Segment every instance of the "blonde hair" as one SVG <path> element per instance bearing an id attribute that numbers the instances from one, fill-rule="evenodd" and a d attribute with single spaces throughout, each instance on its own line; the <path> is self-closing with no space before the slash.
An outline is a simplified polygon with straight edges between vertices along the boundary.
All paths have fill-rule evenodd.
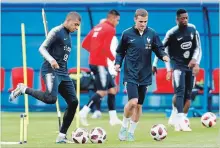
<path id="1" fill-rule="evenodd" d="M 137 18 L 139 16 L 144 17 L 148 16 L 148 12 L 144 9 L 140 8 L 141 9 L 137 9 L 135 13 L 135 18 Z"/>

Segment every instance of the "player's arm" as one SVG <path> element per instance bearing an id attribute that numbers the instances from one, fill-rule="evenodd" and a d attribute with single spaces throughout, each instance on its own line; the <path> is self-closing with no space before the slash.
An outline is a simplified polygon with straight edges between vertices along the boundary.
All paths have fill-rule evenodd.
<path id="1" fill-rule="evenodd" d="M 92 35 L 91 30 L 88 35 L 87 33 L 87 35 L 84 39 L 82 43 L 82 47 L 88 51 L 89 53 L 90 51 L 91 37 L 91 33 Z"/>
<path id="2" fill-rule="evenodd" d="M 115 63 L 116 67 L 116 71 L 117 69 L 118 71 L 121 66 L 124 58 L 126 54 L 127 47 L 127 43 L 125 34 L 123 33 L 119 42 L 118 46 L 116 50 L 116 61 Z M 117 68 L 118 66 L 118 69 Z"/>
<path id="3" fill-rule="evenodd" d="M 194 67 L 193 68 L 193 74 L 196 75 L 199 73 L 200 66 L 199 65 L 201 60 L 202 54 L 201 44 L 199 32 L 197 31 L 196 30 L 195 40 L 196 44 L 196 48 L 192 58 L 196 60 L 196 63 Z"/>
<path id="4" fill-rule="evenodd" d="M 108 58 L 112 61 L 116 60 L 115 59 L 115 58 L 112 53 L 110 48 L 111 44 L 111 42 L 115 34 L 115 30 L 109 30 L 111 29 L 107 30 L 104 40 L 104 46 L 103 44 L 104 52 Z"/>
<path id="5" fill-rule="evenodd" d="M 153 63 L 152 68 L 153 76 L 156 72 L 157 74 L 157 68 L 158 58 L 155 54 Z"/>
<path id="6" fill-rule="evenodd" d="M 56 33 L 55 29 L 52 29 L 49 33 L 45 40 L 44 41 L 41 45 L 39 49 L 39 51 L 44 58 L 51 64 L 52 68 L 59 68 L 59 66 L 54 58 L 50 55 L 48 51 L 51 46 L 57 39 L 57 34 L 56 36 L 57 32 Z"/>
<path id="7" fill-rule="evenodd" d="M 196 59 L 196 63 L 199 65 L 201 60 L 202 54 L 201 43 L 200 36 L 198 31 L 196 31 L 195 39 L 196 41 L 196 49 L 193 55 L 193 59 L 194 57 Z"/>
<path id="8" fill-rule="evenodd" d="M 171 41 L 172 29 L 170 30 L 168 30 L 163 41 L 163 44 L 165 48 L 164 50 L 166 54 L 170 57 L 169 52 L 169 47 L 171 43 Z M 169 80 L 167 81 L 171 80 L 172 75 L 172 71 L 170 61 L 166 62 L 165 61 L 165 66 L 167 70 L 166 79 L 167 80 Z"/>
<path id="9" fill-rule="evenodd" d="M 168 46 L 169 38 L 169 32 L 168 34 L 169 30 L 166 34 L 165 39 L 164 37 L 163 43 L 164 47 L 166 47 Z M 155 55 L 153 63 L 153 67 L 157 67 L 158 59 L 157 55 L 156 57 Z M 169 53 L 167 52 L 166 52 L 167 54 Z M 167 48 L 165 48 L 165 49 L 166 49 Z"/>
<path id="10" fill-rule="evenodd" d="M 118 44 L 118 40 L 116 36 L 115 35 L 112 39 L 110 47 L 112 53 L 115 58 L 116 55 L 116 51 Z"/>
<path id="11" fill-rule="evenodd" d="M 112 61 L 108 59 L 107 61 L 108 67 L 108 69 L 111 75 L 113 76 L 117 76 L 117 73 L 115 69 L 115 61 Z M 115 35 L 112 39 L 110 47 L 112 53 L 115 58 L 116 55 L 116 49 L 118 45 L 118 41 L 116 36 Z"/>
<path id="12" fill-rule="evenodd" d="M 169 35 L 169 33 L 167 33 L 163 41 L 163 44 L 162 46 L 161 43 L 161 42 L 158 35 L 156 35 L 155 44 L 158 46 L 154 47 L 155 50 L 154 51 L 160 50 L 163 51 L 163 49 L 165 50 L 165 54 L 167 55 L 164 55 L 164 53 L 160 53 L 158 54 L 162 55 L 163 61 L 166 61 L 165 64 L 167 70 L 167 74 L 166 79 L 169 80 L 171 79 L 171 68 L 169 59 L 168 54 L 169 56 L 168 51 Z M 159 57 L 155 56 L 152 68 L 153 75 L 155 73 L 157 73 L 157 66 L 158 58 Z M 164 44 L 166 48 L 165 49 L 164 48 L 164 45 L 163 47 Z"/>
<path id="13" fill-rule="evenodd" d="M 201 60 L 202 53 L 201 44 L 200 37 L 198 31 L 196 31 L 195 36 L 193 40 L 193 41 L 195 45 L 195 49 L 191 60 L 189 64 L 188 63 L 188 67 L 192 68 L 199 65 Z"/>
<path id="14" fill-rule="evenodd" d="M 155 53 L 158 58 L 166 62 L 170 61 L 169 60 L 169 57 L 168 56 L 164 51 L 164 47 L 158 35 L 156 34 L 155 33 L 153 40 L 153 45 L 152 49 L 154 53 Z"/>

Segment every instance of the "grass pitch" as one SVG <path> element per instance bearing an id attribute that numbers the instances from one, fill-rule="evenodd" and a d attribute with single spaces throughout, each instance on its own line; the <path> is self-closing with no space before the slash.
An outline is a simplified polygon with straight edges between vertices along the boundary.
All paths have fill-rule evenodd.
<path id="1" fill-rule="evenodd" d="M 217 120 L 217 125 L 212 128 L 207 128 L 203 127 L 200 121 L 200 118 L 194 118 L 190 119 L 191 124 L 192 132 L 175 132 L 172 128 L 167 126 L 167 119 L 164 114 L 143 113 L 135 133 L 135 142 L 120 142 L 117 137 L 120 126 L 110 126 L 109 122 L 109 118 L 108 114 L 103 114 L 102 119 L 93 119 L 89 118 L 88 121 L 90 125 L 87 129 L 91 129 L 95 127 L 99 126 L 105 129 L 107 133 L 107 141 L 103 144 L 93 144 L 90 142 L 87 144 L 82 145 L 78 144 L 55 144 L 55 140 L 57 136 L 58 123 L 56 113 L 34 112 L 33 114 L 32 111 L 29 115 L 30 121 L 28 128 L 28 143 L 20 145 L 1 145 L 2 148 L 15 148 L 19 147 L 42 148 L 57 148 L 61 147 L 70 148 L 97 148 L 101 147 L 108 148 L 154 148 L 163 148 L 161 147 L 170 148 L 193 148 L 191 147 L 198 148 L 206 147 L 215 148 L 220 148 L 220 124 Z M 19 135 L 20 113 L 9 113 L 1 112 L 1 141 L 19 141 Z M 162 141 L 154 141 L 151 137 L 149 133 L 151 126 L 159 123 L 164 124 L 168 130 L 168 136 Z M 75 128 L 75 120 L 74 120 L 68 132 L 68 138 L 71 139 L 71 133 Z M 118 115 L 122 120 L 122 113 Z"/>

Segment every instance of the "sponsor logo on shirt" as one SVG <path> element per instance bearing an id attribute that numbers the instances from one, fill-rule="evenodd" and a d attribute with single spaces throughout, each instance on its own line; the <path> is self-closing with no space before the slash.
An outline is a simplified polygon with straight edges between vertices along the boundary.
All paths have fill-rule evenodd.
<path id="1" fill-rule="evenodd" d="M 180 37 L 176 39 L 179 41 L 183 39 L 183 38 L 184 37 Z"/>
<path id="2" fill-rule="evenodd" d="M 131 39 L 130 42 L 132 42 L 136 39 Z"/>
<path id="3" fill-rule="evenodd" d="M 192 42 L 190 41 L 186 42 L 184 42 L 181 44 L 181 48 L 184 50 L 189 49 L 192 47 Z"/>

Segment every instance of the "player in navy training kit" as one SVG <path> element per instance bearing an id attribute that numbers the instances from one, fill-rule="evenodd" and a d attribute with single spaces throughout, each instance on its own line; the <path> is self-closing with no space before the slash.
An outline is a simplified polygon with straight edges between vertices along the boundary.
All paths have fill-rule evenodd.
<path id="1" fill-rule="evenodd" d="M 76 12 L 70 12 L 66 17 L 64 23 L 58 26 L 53 28 L 49 33 L 47 37 L 40 47 L 39 50 L 42 55 L 45 59 L 42 65 L 41 70 L 41 74 L 45 84 L 46 84 L 46 92 L 44 92 L 30 88 L 21 83 L 17 87 L 11 94 L 10 97 L 12 100 L 17 98 L 20 94 L 26 94 L 30 95 L 43 102 L 47 104 L 52 104 L 56 103 L 58 91 L 66 102 L 68 106 L 64 114 L 63 121 L 59 134 L 56 140 L 57 143 L 67 143 L 66 134 L 68 129 L 71 124 L 75 114 L 78 103 L 73 83 L 68 74 L 67 63 L 68 57 L 71 51 L 72 46 L 70 33 L 77 30 L 81 22 L 81 16 Z"/>
<path id="2" fill-rule="evenodd" d="M 187 11 L 183 9 L 179 9 L 177 12 L 177 26 L 175 26 L 168 31 L 164 39 L 164 44 L 166 48 L 165 50 L 169 55 L 171 59 L 172 66 L 173 72 L 173 78 L 175 93 L 173 101 L 173 110 L 169 122 L 170 125 L 174 125 L 176 131 L 191 131 L 191 129 L 187 126 L 183 120 L 187 116 L 188 110 L 190 106 L 191 93 L 195 83 L 195 77 L 199 71 L 199 66 L 201 59 L 202 53 L 201 49 L 199 33 L 198 32 L 193 24 L 188 24 L 188 15 Z M 170 63 L 166 63 L 167 73 L 166 79 L 169 80 L 171 79 L 171 72 Z M 155 58 L 152 70 L 156 72 L 157 58 Z"/>
<path id="3" fill-rule="evenodd" d="M 130 141 L 134 141 L 134 132 L 142 112 L 142 107 L 144 100 L 147 88 L 147 86 L 151 85 L 152 81 L 152 71 L 151 60 L 152 50 L 162 61 L 169 61 L 169 58 L 165 52 L 163 51 L 164 49 L 163 45 L 156 32 L 151 28 L 147 26 L 148 16 L 148 12 L 143 9 L 137 9 L 135 13 L 135 26 L 129 28 L 123 32 L 122 36 L 117 49 L 116 62 L 115 68 L 119 72 L 123 60 L 125 57 L 124 66 L 124 80 L 127 84 L 127 89 L 129 101 L 124 108 L 124 114 L 122 126 L 119 133 L 119 139 L 122 141 L 126 140 Z M 130 121 L 129 130 L 128 125 Z M 128 135 L 126 134 L 128 130 Z"/>

